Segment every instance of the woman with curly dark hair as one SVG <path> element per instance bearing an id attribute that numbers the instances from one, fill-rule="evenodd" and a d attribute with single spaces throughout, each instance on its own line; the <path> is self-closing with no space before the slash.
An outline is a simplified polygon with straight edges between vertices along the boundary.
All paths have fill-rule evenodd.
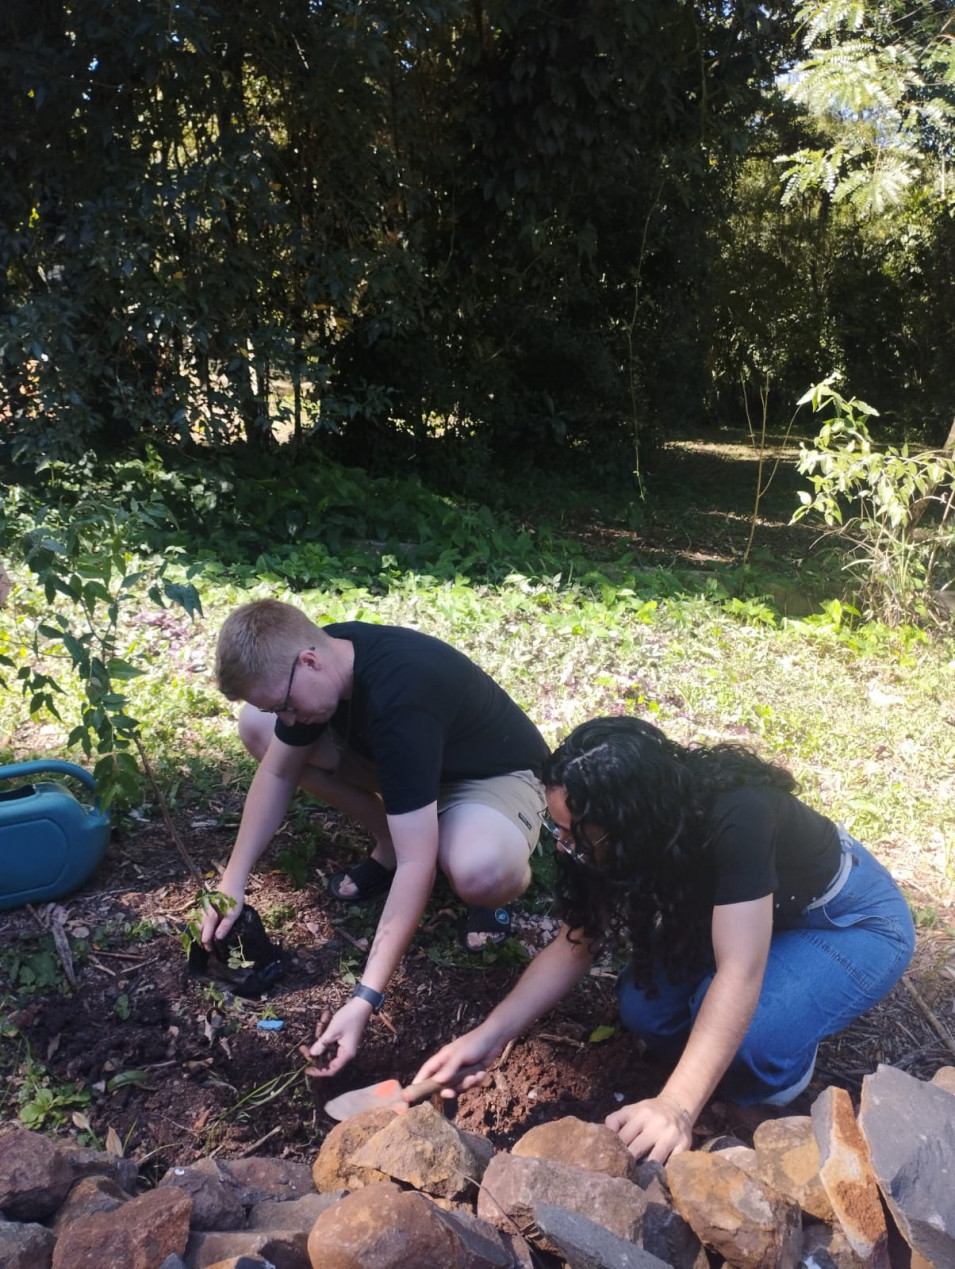
<path id="1" fill-rule="evenodd" d="M 605 1120 L 635 1155 L 661 1161 L 692 1145 L 692 1125 L 717 1085 L 736 1103 L 787 1105 L 810 1083 L 819 1040 L 840 1030 L 886 995 L 908 965 L 914 949 L 914 927 L 905 899 L 886 869 L 841 827 L 797 799 L 795 780 L 787 771 L 734 744 L 684 747 L 640 719 L 616 717 L 592 720 L 576 728 L 545 763 L 546 825 L 557 842 L 563 927 L 484 1022 L 431 1057 L 418 1074 L 452 1085 L 462 1065 L 487 1066 L 515 1036 L 569 992 L 589 968 L 606 938 L 623 931 L 631 946 L 631 961 L 617 981 L 622 1021 L 642 1037 L 649 1051 L 676 1061 L 658 1096 L 618 1109 Z M 462 1088 L 481 1081 L 483 1070 L 460 1081 Z"/>

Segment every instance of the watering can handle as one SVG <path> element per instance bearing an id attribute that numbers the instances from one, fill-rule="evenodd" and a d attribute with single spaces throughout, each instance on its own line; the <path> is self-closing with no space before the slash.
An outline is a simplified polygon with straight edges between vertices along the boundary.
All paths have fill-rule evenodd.
<path id="1" fill-rule="evenodd" d="M 0 780 L 32 776 L 45 772 L 53 772 L 75 778 L 86 786 L 90 791 L 95 793 L 96 783 L 94 777 L 82 767 L 65 761 L 52 759 L 40 760 L 0 766 Z"/>

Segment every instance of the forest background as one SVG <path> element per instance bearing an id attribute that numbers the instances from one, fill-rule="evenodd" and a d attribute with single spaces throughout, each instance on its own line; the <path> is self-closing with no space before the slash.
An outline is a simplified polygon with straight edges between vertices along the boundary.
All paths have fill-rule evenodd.
<path id="1" fill-rule="evenodd" d="M 952 1026 L 951 898 L 955 877 L 955 645 L 952 638 L 955 213 L 950 170 L 955 139 L 955 10 L 949 2 L 768 4 L 613 0 L 410 3 L 308 0 L 222 6 L 152 0 L 6 0 L 0 15 L 0 553 L 16 585 L 0 620 L 0 759 L 74 755 L 94 769 L 102 798 L 127 834 L 161 818 L 180 847 L 184 884 L 213 883 L 221 849 L 184 844 L 191 823 L 235 824 L 221 781 L 248 779 L 227 706 L 209 681 L 215 626 L 234 603 L 263 593 L 298 600 L 318 617 L 412 623 L 462 646 L 507 687 L 554 743 L 582 718 L 623 710 L 656 719 L 681 740 L 737 737 L 793 767 L 810 800 L 848 821 L 902 876 L 922 928 L 938 935 L 924 961 L 923 994 L 941 1027 Z M 0 953 L 10 995 L 64 987 L 41 935 L 35 948 Z M 317 857 L 314 834 L 297 820 L 277 860 L 298 885 Z M 27 1079 L 20 1049 L 7 1104 L 35 1106 L 43 1065 Z"/>

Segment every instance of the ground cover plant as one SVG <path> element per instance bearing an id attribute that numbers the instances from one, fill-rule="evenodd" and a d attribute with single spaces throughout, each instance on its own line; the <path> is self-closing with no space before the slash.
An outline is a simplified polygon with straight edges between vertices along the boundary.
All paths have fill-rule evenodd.
<path id="1" fill-rule="evenodd" d="M 0 925 L 0 1119 L 123 1149 L 157 1172 L 206 1152 L 312 1154 L 330 1125 L 321 1108 L 334 1093 L 390 1075 L 409 1079 L 426 1053 L 482 1016 L 552 932 L 546 851 L 535 856 L 535 884 L 518 906 L 515 938 L 478 959 L 461 953 L 454 933 L 459 909 L 439 883 L 415 941 L 355 1062 L 328 1084 L 306 1079 L 298 1052 L 323 1008 L 337 1006 L 358 975 L 379 907 L 340 907 L 329 898 L 324 882 L 367 845 L 336 813 L 300 796 L 258 870 L 249 897 L 289 956 L 289 973 L 263 1000 L 243 1000 L 222 983 L 189 976 L 181 940 L 195 910 L 197 880 L 212 890 L 229 851 L 252 767 L 234 736 L 233 711 L 211 682 L 212 648 L 220 620 L 239 601 L 268 594 L 303 604 L 318 620 L 360 619 L 413 625 L 462 647 L 506 687 L 554 743 L 578 722 L 598 714 L 631 713 L 657 721 L 678 740 L 734 738 L 790 766 L 811 803 L 840 818 L 893 869 L 911 901 L 920 932 L 916 960 L 904 983 L 876 1010 L 825 1046 L 808 1100 L 825 1081 L 856 1089 L 863 1073 L 885 1059 L 921 1076 L 954 1059 L 955 927 L 955 643 L 945 626 L 882 625 L 853 613 L 840 571 L 827 572 L 816 556 L 817 530 L 789 521 L 798 504 L 794 438 L 752 525 L 756 455 L 746 434 L 713 433 L 704 441 L 676 442 L 646 504 L 610 484 L 554 486 L 476 502 L 434 493 L 416 481 L 376 483 L 337 468 L 320 481 L 302 464 L 285 500 L 279 462 L 253 487 L 221 467 L 193 480 L 149 456 L 123 469 L 128 510 L 150 482 L 160 498 L 125 545 L 110 545 L 111 581 L 92 539 L 81 571 L 108 618 L 117 576 L 130 577 L 110 628 L 114 714 L 133 720 L 155 783 L 139 777 L 114 787 L 115 830 L 105 863 L 87 885 L 58 904 L 4 913 Z M 458 1121 L 503 1142 L 533 1122 L 572 1112 L 592 1119 L 658 1087 L 661 1078 L 615 1021 L 612 957 L 501 1060 L 486 1088 L 461 1097 Z M 61 589 L 49 594 L 16 556 L 13 597 L 0 613 L 0 761 L 59 755 L 92 706 L 62 632 L 76 630 L 75 600 Z M 41 507 L 25 498 L 5 505 L 8 546 L 40 524 Z M 701 1117 L 699 1131 L 746 1130 L 753 1122 L 716 1100 Z M 66 476 L 57 501 L 47 486 L 42 521 L 52 535 L 74 506 Z M 86 730 L 92 763 L 117 739 L 93 721 Z M 31 687 L 35 673 L 48 677 L 57 717 Z"/>

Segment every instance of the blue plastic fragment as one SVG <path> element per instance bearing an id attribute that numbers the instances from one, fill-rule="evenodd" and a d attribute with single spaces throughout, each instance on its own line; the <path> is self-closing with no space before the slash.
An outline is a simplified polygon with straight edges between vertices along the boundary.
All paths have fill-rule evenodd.
<path id="1" fill-rule="evenodd" d="M 273 1019 L 261 1019 L 257 1021 L 257 1029 L 268 1031 L 277 1031 L 283 1028 L 285 1021 Z"/>

